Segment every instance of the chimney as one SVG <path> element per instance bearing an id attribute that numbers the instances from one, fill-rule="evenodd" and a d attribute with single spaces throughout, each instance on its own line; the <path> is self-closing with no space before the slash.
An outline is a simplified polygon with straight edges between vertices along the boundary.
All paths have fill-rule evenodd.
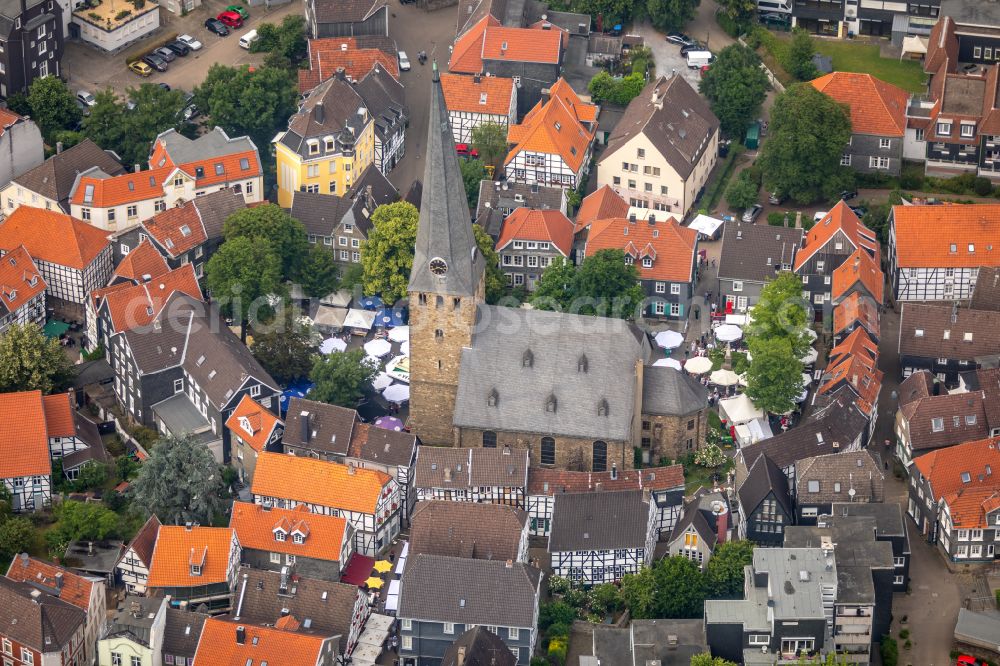
<path id="1" fill-rule="evenodd" d="M 503 455 L 507 456 L 511 455 L 511 448 L 509 444 L 505 444 L 503 448 L 502 456 Z"/>
<path id="2" fill-rule="evenodd" d="M 269 501 L 264 501 L 261 506 L 263 511 L 269 511 L 272 509 L 272 505 L 270 501 L 268 500 Z"/>
<path id="3" fill-rule="evenodd" d="M 729 512 L 725 511 L 716 515 L 717 544 L 721 544 L 726 542 L 726 540 L 728 529 L 728 520 Z"/>
<path id="4" fill-rule="evenodd" d="M 511 559 L 507 559 L 505 565 L 507 569 L 512 569 L 513 567 L 513 560 Z"/>
<path id="5" fill-rule="evenodd" d="M 478 85 L 479 84 L 481 83 L 481 77 L 478 73 L 473 76 L 474 83 Z"/>
<path id="6" fill-rule="evenodd" d="M 547 104 L 550 99 L 551 95 L 551 91 L 548 87 L 541 90 L 541 100 L 542 104 Z"/>
<path id="7" fill-rule="evenodd" d="M 146 273 L 148 274 L 143 274 L 141 277 L 143 282 L 145 283 L 149 283 L 150 282 L 152 277 L 151 274 Z"/>
<path id="8" fill-rule="evenodd" d="M 56 142 L 56 154 L 60 154 L 63 150 L 63 142 L 59 141 L 60 142 Z"/>
<path id="9" fill-rule="evenodd" d="M 236 631 L 236 643 L 239 645 L 244 645 L 246 637 L 246 631 L 244 626 L 237 626 Z"/>
<path id="10" fill-rule="evenodd" d="M 135 164 L 134 167 L 134 171 L 135 173 L 139 173 L 141 170 L 141 165 L 139 164 Z"/>
<path id="11" fill-rule="evenodd" d="M 466 650 L 465 646 L 459 646 L 457 653 L 456 662 L 456 666 L 464 666 L 466 655 Z"/>
<path id="12" fill-rule="evenodd" d="M 452 480 L 452 472 L 450 467 L 445 467 L 443 470 L 444 481 L 450 483 Z"/>
<path id="13" fill-rule="evenodd" d="M 26 552 L 22 552 L 19 557 L 20 557 L 21 566 L 26 568 L 29 564 L 29 554 Z"/>
<path id="14" fill-rule="evenodd" d="M 55 586 L 56 590 L 60 591 L 63 587 L 64 581 L 64 574 L 61 572 L 57 572 L 55 575 Z"/>
<path id="15" fill-rule="evenodd" d="M 348 474 L 352 476 L 356 474 L 356 469 L 354 464 L 353 463 L 349 463 L 347 467 Z"/>
<path id="16" fill-rule="evenodd" d="M 648 217 L 648 224 L 652 226 L 656 224 L 656 219 L 655 215 L 651 213 Z"/>
<path id="17" fill-rule="evenodd" d="M 188 522 L 185 522 L 184 527 L 186 531 L 191 531 L 194 524 L 190 521 L 186 521 Z"/>
<path id="18" fill-rule="evenodd" d="M 310 426 L 310 416 L 308 411 L 302 411 L 299 418 L 300 422 L 300 440 L 302 444 L 309 444 L 311 435 Z"/>

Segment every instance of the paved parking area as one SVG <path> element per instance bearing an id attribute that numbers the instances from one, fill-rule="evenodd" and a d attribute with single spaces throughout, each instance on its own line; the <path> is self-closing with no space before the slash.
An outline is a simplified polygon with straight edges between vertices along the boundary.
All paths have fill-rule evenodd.
<path id="1" fill-rule="evenodd" d="M 664 33 L 658 31 L 649 24 L 644 22 L 635 24 L 629 33 L 641 35 L 646 45 L 651 49 L 656 67 L 657 76 L 671 76 L 673 72 L 680 73 L 697 91 L 700 80 L 699 71 L 687 68 L 686 60 L 680 53 L 680 47 L 666 41 Z"/>

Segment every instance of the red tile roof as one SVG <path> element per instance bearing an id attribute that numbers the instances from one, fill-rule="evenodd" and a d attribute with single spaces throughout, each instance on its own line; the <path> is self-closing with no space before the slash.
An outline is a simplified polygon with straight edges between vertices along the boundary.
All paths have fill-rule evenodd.
<path id="1" fill-rule="evenodd" d="M 0 302 L 9 312 L 13 313 L 46 289 L 46 284 L 37 269 L 31 257 L 23 246 L 17 246 L 5 255 L 0 262 Z"/>
<path id="2" fill-rule="evenodd" d="M 15 557 L 11 563 L 6 574 L 9 579 L 26 583 L 36 583 L 49 588 L 57 588 L 57 574 L 62 574 L 62 581 L 59 593 L 55 595 L 64 601 L 83 610 L 88 611 L 94 583 L 70 569 L 42 561 L 33 557 L 23 560 L 19 557 Z"/>
<path id="3" fill-rule="evenodd" d="M 76 427 L 71 393 L 59 393 L 42 397 L 45 418 L 47 437 L 68 437 L 76 435 Z"/>
<path id="4" fill-rule="evenodd" d="M 0 109 L 0 137 L 4 133 L 7 128 L 25 119 L 24 118 L 6 109 Z"/>
<path id="5" fill-rule="evenodd" d="M 338 68 L 344 68 L 346 75 L 355 81 L 361 80 L 377 64 L 398 80 L 400 76 L 397 58 L 378 48 L 359 48 L 356 39 L 349 37 L 336 37 L 332 38 L 310 39 L 308 43 L 308 55 L 309 69 L 298 71 L 299 92 L 308 92 L 337 73 Z"/>
<path id="6" fill-rule="evenodd" d="M 361 513 L 374 514 L 383 490 L 393 479 L 382 472 L 325 461 L 276 453 L 263 452 L 258 458 L 251 488 L 252 494 L 267 497 L 290 499 L 300 502 Z"/>
<path id="7" fill-rule="evenodd" d="M 558 492 L 616 491 L 646 489 L 652 491 L 673 489 L 684 486 L 683 466 L 679 465 L 668 466 L 635 470 L 622 470 L 617 472 L 618 479 L 612 479 L 612 472 L 578 472 L 536 467 L 529 468 L 527 494 L 532 495 L 552 495 Z"/>
<path id="8" fill-rule="evenodd" d="M 339 563 L 347 524 L 346 518 L 310 513 L 308 508 L 302 505 L 293 510 L 276 508 L 266 509 L 262 505 L 243 502 L 234 502 L 230 525 L 235 532 L 242 548 L 281 553 Z M 286 538 L 279 542 L 275 537 L 275 533 L 280 527 Z M 295 543 L 293 536 L 297 532 L 304 536 L 304 543 Z"/>
<path id="9" fill-rule="evenodd" d="M 594 220 L 628 216 L 629 204 L 608 185 L 604 185 L 584 198 L 577 212 L 576 219 L 576 225 L 578 231 L 595 221 Z"/>
<path id="10" fill-rule="evenodd" d="M 811 81 L 814 87 L 836 101 L 849 106 L 852 133 L 903 138 L 906 126 L 906 111 L 910 94 L 900 88 L 882 81 L 868 74 L 844 72 L 834 72 Z"/>
<path id="11" fill-rule="evenodd" d="M 75 269 L 82 270 L 91 264 L 110 243 L 105 232 L 60 212 L 21 205 L 0 226 L 0 249 L 10 251 L 22 244 L 34 260 L 60 265 Z"/>
<path id="12" fill-rule="evenodd" d="M 491 15 L 487 15 L 461 35 L 454 43 L 449 64 L 449 71 L 455 73 L 479 74 L 483 72 L 482 51 L 482 45 L 487 27 L 498 27 L 502 24 Z"/>
<path id="13" fill-rule="evenodd" d="M 838 231 L 842 231 L 855 247 L 864 247 L 878 259 L 879 255 L 879 246 L 876 234 L 862 224 L 857 216 L 844 201 L 839 201 L 822 219 L 813 226 L 804 239 L 802 248 L 797 252 L 795 260 L 795 271 L 799 270 L 812 256 L 829 242 Z"/>
<path id="14" fill-rule="evenodd" d="M 444 73 L 440 77 L 441 84 L 446 106 L 449 111 L 462 111 L 472 113 L 505 116 L 511 113 L 514 85 L 513 79 L 489 76 L 480 76 L 478 84 L 474 76 Z"/>
<path id="15" fill-rule="evenodd" d="M 572 247 L 574 231 L 574 224 L 559 210 L 538 210 L 522 207 L 514 210 L 508 217 L 503 220 L 501 233 L 496 245 L 497 251 L 501 251 L 513 240 L 550 241 L 563 256 L 568 257 Z"/>
<path id="16" fill-rule="evenodd" d="M 935 500 L 964 489 L 965 491 L 990 488 L 996 490 L 1000 483 L 1000 438 L 989 438 L 964 443 L 932 451 L 915 459 L 914 464 L 921 475 L 930 482 Z M 967 474 L 968 482 L 962 477 Z"/>
<path id="17" fill-rule="evenodd" d="M 504 161 L 507 165 L 522 151 L 556 154 L 575 172 L 581 168 L 589 147 L 596 133 L 582 123 L 591 123 L 596 114 L 596 109 L 587 110 L 592 106 L 581 101 L 568 87 L 561 87 L 561 79 L 552 87 L 560 94 L 551 94 L 548 101 L 541 101 L 527 113 L 520 124 L 509 126 L 507 143 L 514 144 Z"/>
<path id="18" fill-rule="evenodd" d="M 695 252 L 697 244 L 697 231 L 680 225 L 672 216 L 667 221 L 650 224 L 644 219 L 633 222 L 626 218 L 618 217 L 592 222 L 585 248 L 585 257 L 589 257 L 604 249 L 620 249 L 633 258 L 641 279 L 676 282 L 690 282 L 693 278 Z M 648 268 L 643 267 L 643 258 L 652 258 L 652 266 Z"/>
<path id="19" fill-rule="evenodd" d="M 837 365 L 828 367 L 824 372 L 823 383 L 819 389 L 819 394 L 825 394 L 836 390 L 845 380 L 858 396 L 858 406 L 865 415 L 870 415 L 877 401 L 883 378 L 883 373 L 872 366 L 869 359 L 862 356 L 848 356 L 839 361 Z"/>
<path id="20" fill-rule="evenodd" d="M 5 424 L 0 430 L 0 479 L 39 475 L 46 476 L 51 474 L 50 456 L 45 413 L 41 391 L 36 391 L 0 394 L 0 423 Z"/>
<path id="21" fill-rule="evenodd" d="M 173 294 L 177 292 L 183 293 L 199 301 L 203 300 L 201 289 L 192 264 L 186 264 L 148 282 L 131 285 L 125 283 L 97 291 L 97 308 L 103 300 L 107 303 L 113 326 L 116 332 L 122 332 L 148 325 L 155 319 Z"/>
<path id="22" fill-rule="evenodd" d="M 197 526 L 193 527 L 162 525 L 159 529 L 149 570 L 147 585 L 154 588 L 193 587 L 226 582 L 234 531 L 229 528 L 205 527 Z M 201 564 L 201 575 L 191 575 L 192 564 Z"/>
<path id="23" fill-rule="evenodd" d="M 834 271 L 832 278 L 832 299 L 836 301 L 855 285 L 859 282 L 878 303 L 883 304 L 884 274 L 868 252 L 859 248 Z"/>
<path id="24" fill-rule="evenodd" d="M 988 520 L 987 514 L 1000 506 L 1000 491 L 997 486 L 985 489 L 973 489 L 963 492 L 962 490 L 944 495 L 943 500 L 948 506 L 948 510 L 954 527 L 960 529 L 985 529 L 993 526 Z"/>
<path id="25" fill-rule="evenodd" d="M 561 33 L 557 31 L 543 31 L 516 27 L 490 26 L 485 29 L 482 50 L 482 60 L 488 60 L 556 64 L 560 63 L 562 43 Z"/>
<path id="26" fill-rule="evenodd" d="M 168 209 L 157 214 L 144 224 L 147 231 L 172 257 L 176 257 L 196 247 L 207 240 L 207 235 L 198 210 L 194 201 L 189 201 L 180 206 Z"/>
<path id="27" fill-rule="evenodd" d="M 265 663 L 269 666 L 314 666 L 319 663 L 327 638 L 320 635 L 302 633 L 215 618 L 210 618 L 205 621 L 192 666 L 245 666 L 250 663 L 256 665 Z M 244 628 L 245 636 L 242 645 L 236 642 L 237 627 Z"/>
<path id="28" fill-rule="evenodd" d="M 840 361 L 843 357 L 850 356 L 863 358 L 870 367 L 875 367 L 878 357 L 878 345 L 870 336 L 864 328 L 856 328 L 855 330 L 831 350 L 828 355 L 829 364 L 832 365 Z"/>
<path id="29" fill-rule="evenodd" d="M 249 396 L 245 394 L 225 424 L 232 432 L 258 452 L 262 452 L 265 448 L 271 434 L 277 425 L 282 423 L 280 419 Z M 243 428 L 242 419 L 245 419 L 251 430 L 249 433 Z"/>
<path id="30" fill-rule="evenodd" d="M 856 322 L 874 336 L 879 337 L 880 331 L 878 309 L 874 301 L 858 292 L 854 292 L 842 302 L 833 309 L 834 320 L 833 333 L 837 334 L 845 330 Z"/>
<path id="31" fill-rule="evenodd" d="M 955 24 L 951 17 L 945 16 L 935 23 L 928 39 L 928 48 L 924 63 L 924 72 L 929 73 L 938 73 L 944 65 L 951 64 L 947 71 L 954 68 L 958 61 L 958 40 L 955 34 Z"/>
<path id="32" fill-rule="evenodd" d="M 170 270 L 165 258 L 156 250 L 148 240 L 143 240 L 125 256 L 116 268 L 113 275 L 137 282 L 142 281 L 143 277 L 147 275 L 153 278 L 159 277 Z"/>
<path id="33" fill-rule="evenodd" d="M 895 241 L 896 265 L 902 268 L 965 267 L 1000 266 L 1000 204 L 946 204 L 930 206 L 894 206 L 892 212 Z"/>

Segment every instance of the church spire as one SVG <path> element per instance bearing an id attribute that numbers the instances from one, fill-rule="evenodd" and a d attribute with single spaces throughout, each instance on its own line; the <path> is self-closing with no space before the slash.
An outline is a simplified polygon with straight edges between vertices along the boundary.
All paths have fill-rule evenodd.
<path id="1" fill-rule="evenodd" d="M 432 66 L 432 86 L 423 188 L 414 258 L 409 285 L 409 291 L 447 294 L 455 296 L 470 296 L 475 294 L 484 272 L 484 259 L 476 247 L 463 180 L 459 165 L 436 61 Z"/>

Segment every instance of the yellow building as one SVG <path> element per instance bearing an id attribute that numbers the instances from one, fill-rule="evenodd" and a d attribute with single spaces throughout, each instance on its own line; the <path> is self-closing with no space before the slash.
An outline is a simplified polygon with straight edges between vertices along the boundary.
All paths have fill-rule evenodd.
<path id="1" fill-rule="evenodd" d="M 291 118 L 288 130 L 280 133 L 274 138 L 279 206 L 290 209 L 295 191 L 343 195 L 373 161 L 375 136 L 373 120 L 360 96 L 345 78 L 335 77 L 314 88 L 300 111 Z"/>

